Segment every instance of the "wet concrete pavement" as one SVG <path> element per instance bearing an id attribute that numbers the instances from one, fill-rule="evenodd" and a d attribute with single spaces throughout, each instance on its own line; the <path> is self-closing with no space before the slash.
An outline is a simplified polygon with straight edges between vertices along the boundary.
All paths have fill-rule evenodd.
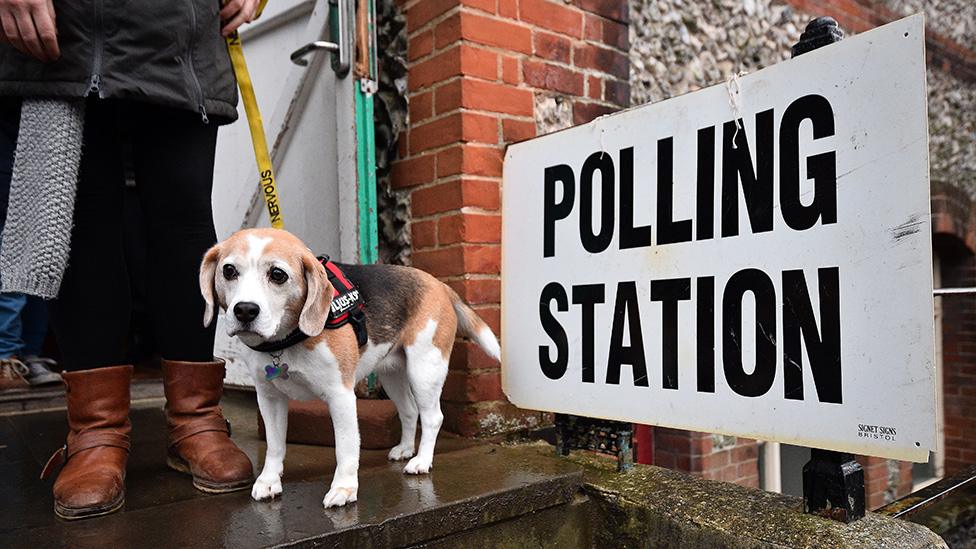
<path id="1" fill-rule="evenodd" d="M 527 461 L 516 451 L 441 434 L 432 475 L 417 477 L 402 475 L 402 465 L 386 461 L 386 451 L 362 451 L 359 502 L 340 510 L 324 510 L 321 505 L 335 466 L 333 449 L 290 444 L 285 464 L 284 495 L 274 502 L 253 502 L 248 491 L 212 496 L 193 489 L 189 478 L 166 468 L 165 422 L 161 401 L 151 401 L 132 411 L 132 449 L 128 465 L 126 506 L 120 513 L 71 523 L 56 518 L 52 512 L 51 480 L 38 481 L 39 470 L 51 453 L 63 443 L 66 430 L 63 411 L 0 417 L 0 547 L 259 547 L 283 544 L 316 545 L 393 546 L 412 545 L 570 501 L 582 481 L 578 470 L 557 460 Z M 224 409 L 234 428 L 233 437 L 259 467 L 265 444 L 258 439 L 254 396 L 238 392 L 225 398 Z"/>

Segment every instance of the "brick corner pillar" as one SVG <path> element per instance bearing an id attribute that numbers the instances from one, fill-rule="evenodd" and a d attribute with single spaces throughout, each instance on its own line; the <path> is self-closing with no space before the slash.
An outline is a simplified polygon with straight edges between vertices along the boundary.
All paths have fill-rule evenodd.
<path id="1" fill-rule="evenodd" d="M 413 265 L 434 275 L 452 287 L 500 334 L 501 178 L 505 145 L 535 136 L 543 117 L 537 106 L 545 98 L 571 105 L 571 123 L 581 123 L 629 105 L 628 8 L 627 0 L 406 0 L 400 4 L 407 18 L 409 123 L 400 138 L 398 159 L 393 166 L 393 186 L 410 196 Z M 471 342 L 460 341 L 456 344 L 442 398 L 446 429 L 465 435 L 485 435 L 536 426 L 545 419 L 541 414 L 517 409 L 506 400 L 500 384 L 500 367 Z M 523 357 L 529 368 L 537 357 Z"/>

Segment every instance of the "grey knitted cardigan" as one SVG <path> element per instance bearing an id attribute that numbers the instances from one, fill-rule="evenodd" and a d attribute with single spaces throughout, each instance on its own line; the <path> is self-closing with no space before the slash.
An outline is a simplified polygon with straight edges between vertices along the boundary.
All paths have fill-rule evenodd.
<path id="1" fill-rule="evenodd" d="M 84 100 L 46 99 L 24 99 L 22 103 L 20 127 L 15 154 L 7 217 L 0 246 L 0 288 L 5 292 L 19 292 L 49 299 L 57 297 L 69 255 L 74 206 L 82 147 L 84 118 Z"/>

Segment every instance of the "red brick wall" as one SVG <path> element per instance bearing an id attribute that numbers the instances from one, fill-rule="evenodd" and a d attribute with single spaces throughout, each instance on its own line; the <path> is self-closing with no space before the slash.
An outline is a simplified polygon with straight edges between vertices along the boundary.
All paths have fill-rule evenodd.
<path id="1" fill-rule="evenodd" d="M 976 463 L 976 369 L 976 295 L 955 295 L 942 297 L 943 369 L 945 472 L 951 474 Z M 942 287 L 976 287 L 976 258 L 973 245 L 976 240 L 976 226 L 973 201 L 964 193 L 954 188 L 939 188 L 933 199 L 933 227 L 936 237 L 936 249 L 941 260 Z"/>
<path id="2" fill-rule="evenodd" d="M 955 295 L 941 298 L 942 317 L 943 403 L 944 418 L 945 474 L 951 474 L 976 462 L 976 441 L 973 436 L 976 432 L 976 295 Z M 941 286 L 946 287 L 976 287 L 976 210 L 972 199 L 963 191 L 955 187 L 941 185 L 933 189 L 932 208 L 932 222 L 935 239 L 935 249 L 941 262 Z"/>
<path id="3" fill-rule="evenodd" d="M 500 189 L 505 144 L 536 136 L 536 95 L 556 95 L 571 103 L 574 123 L 581 123 L 629 104 L 627 2 L 623 0 L 574 0 L 570 2 L 539 0 L 408 0 L 402 5 L 407 17 L 409 130 L 400 137 L 399 158 L 393 169 L 393 187 L 410 192 L 413 264 L 450 284 L 498 333 L 500 321 Z M 457 344 L 442 399 L 446 429 L 463 434 L 483 434 L 532 425 L 540 416 L 517 410 L 506 401 L 500 387 L 499 366 L 471 343 Z"/>
<path id="4" fill-rule="evenodd" d="M 759 488 L 758 451 L 759 447 L 755 440 L 736 437 L 727 437 L 705 433 L 663 428 L 654 428 L 654 465 L 685 471 L 705 479 L 727 481 L 755 488 Z"/>
<path id="5" fill-rule="evenodd" d="M 943 298 L 943 361 L 945 464 L 945 473 L 951 474 L 976 463 L 976 376 L 976 296 L 969 295 Z M 954 257 L 943 261 L 943 283 L 947 285 L 976 286 L 976 259 L 971 255 Z"/>
<path id="6" fill-rule="evenodd" d="M 874 510 L 911 492 L 913 482 L 911 463 L 866 456 L 857 456 L 857 460 L 862 466 L 865 476 L 865 505 L 867 509 Z"/>

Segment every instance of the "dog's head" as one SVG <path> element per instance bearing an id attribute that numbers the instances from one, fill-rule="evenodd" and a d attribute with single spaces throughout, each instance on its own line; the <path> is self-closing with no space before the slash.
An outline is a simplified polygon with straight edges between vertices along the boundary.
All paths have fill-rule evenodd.
<path id="1" fill-rule="evenodd" d="M 240 231 L 210 249 L 205 255 L 200 268 L 200 288 L 205 301 L 204 325 L 208 327 L 219 311 L 223 313 L 229 336 L 239 336 L 248 344 L 257 344 L 264 341 L 281 339 L 298 327 L 306 335 L 317 336 L 324 328 L 334 291 L 324 268 L 311 251 L 294 235 L 279 229 L 249 229 Z"/>

